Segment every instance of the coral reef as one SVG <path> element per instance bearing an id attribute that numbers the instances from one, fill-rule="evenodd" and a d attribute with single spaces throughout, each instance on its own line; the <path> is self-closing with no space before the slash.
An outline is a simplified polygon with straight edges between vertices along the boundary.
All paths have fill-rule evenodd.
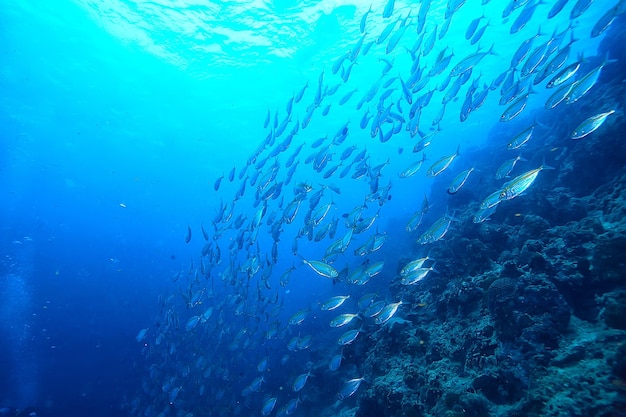
<path id="1" fill-rule="evenodd" d="M 448 237 L 431 247 L 429 256 L 437 261 L 437 272 L 413 287 L 391 286 L 407 302 L 402 323 L 377 329 L 369 338 L 362 367 L 368 379 L 368 387 L 359 398 L 356 416 L 601 416 L 626 416 L 626 145 L 622 133 L 626 128 L 622 117 L 606 126 L 600 139 L 575 142 L 563 142 L 578 115 L 559 108 L 544 142 L 524 151 L 535 156 L 532 164 L 537 167 L 548 148 L 556 152 L 549 156 L 557 169 L 540 174 L 547 180 L 537 182 L 526 196 L 504 203 L 487 223 L 473 224 L 472 217 L 478 208 L 477 202 L 454 206 L 456 200 L 433 201 L 458 210 L 455 215 L 460 220 Z M 600 84 L 584 104 L 586 110 L 622 105 L 626 88 L 623 83 Z M 490 150 L 474 150 L 474 157 L 494 173 L 498 165 Z M 485 174 L 480 180 L 485 190 L 497 189 L 492 175 Z M 449 180 L 444 174 L 432 188 L 444 189 Z"/>

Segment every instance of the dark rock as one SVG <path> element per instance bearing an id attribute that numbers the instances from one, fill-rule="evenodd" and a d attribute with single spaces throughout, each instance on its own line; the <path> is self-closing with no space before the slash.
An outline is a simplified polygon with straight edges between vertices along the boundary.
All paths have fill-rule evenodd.
<path id="1" fill-rule="evenodd" d="M 614 299 L 608 302 L 605 308 L 604 319 L 605 323 L 609 326 L 617 329 L 626 330 L 626 294 L 623 293 Z"/>
<path id="2" fill-rule="evenodd" d="M 622 382 L 626 384 L 626 344 L 622 344 L 617 351 L 614 358 L 612 366 L 612 371 L 614 375 L 622 380 Z"/>
<path id="3" fill-rule="evenodd" d="M 461 406 L 464 411 L 463 415 L 470 417 L 490 417 L 489 409 L 489 405 L 485 399 L 482 396 L 470 393 L 466 393 L 460 397 L 459 402 Z"/>
<path id="4" fill-rule="evenodd" d="M 518 401 L 522 396 L 525 384 L 511 373 L 503 370 L 499 370 L 495 373 L 482 375 L 474 379 L 471 386 L 476 390 L 481 392 L 487 399 L 496 404 L 503 404 Z"/>
<path id="5" fill-rule="evenodd" d="M 585 347 L 579 344 L 569 346 L 560 354 L 552 360 L 551 364 L 561 367 L 566 366 L 579 361 L 585 358 L 586 352 Z"/>

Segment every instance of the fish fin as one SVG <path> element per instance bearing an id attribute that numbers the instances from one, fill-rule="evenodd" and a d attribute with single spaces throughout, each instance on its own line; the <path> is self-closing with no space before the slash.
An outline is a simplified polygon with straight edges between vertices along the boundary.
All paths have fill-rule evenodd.
<path id="1" fill-rule="evenodd" d="M 545 157 L 544 155 L 540 168 L 543 170 L 547 169 L 548 170 L 553 170 L 557 168 L 550 166 L 545 163 Z"/>

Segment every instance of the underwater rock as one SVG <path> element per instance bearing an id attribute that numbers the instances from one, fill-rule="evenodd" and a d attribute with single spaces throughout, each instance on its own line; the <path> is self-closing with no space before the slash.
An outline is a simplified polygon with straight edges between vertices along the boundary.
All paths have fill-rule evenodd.
<path id="1" fill-rule="evenodd" d="M 615 376 L 621 379 L 623 384 L 626 386 L 626 344 L 622 344 L 618 349 L 615 354 L 612 363 L 612 371 Z"/>
<path id="2" fill-rule="evenodd" d="M 510 300 L 515 297 L 515 293 L 517 282 L 515 279 L 507 278 L 501 278 L 496 280 L 491 284 L 489 288 L 489 292 L 490 310 L 494 309 L 496 305 Z"/>
<path id="3" fill-rule="evenodd" d="M 492 282 L 488 289 L 489 311 L 497 333 L 500 340 L 511 340 L 518 335 L 514 321 L 515 320 L 513 311 L 514 301 L 516 294 L 517 280 L 510 278 L 499 278 Z"/>
<path id="4" fill-rule="evenodd" d="M 487 399 L 496 404 L 502 404 L 514 402 L 518 400 L 522 397 L 525 385 L 522 381 L 517 378 L 510 372 L 499 370 L 495 373 L 491 374 L 486 374 L 479 376 L 473 380 L 472 387 L 484 395 Z"/>
<path id="5" fill-rule="evenodd" d="M 582 344 L 575 344 L 567 346 L 558 356 L 556 356 L 551 362 L 552 365 L 563 367 L 579 361 L 585 358 L 586 354 L 586 346 Z"/>
<path id="6" fill-rule="evenodd" d="M 524 232 L 529 236 L 538 236 L 550 228 L 550 225 L 547 220 L 537 215 L 527 215 L 523 217 Z"/>
<path id="7" fill-rule="evenodd" d="M 626 330 L 626 293 L 621 293 L 606 304 L 604 312 L 604 321 L 606 325 L 613 328 L 622 330 Z"/>
<path id="8" fill-rule="evenodd" d="M 626 254 L 626 234 L 619 232 L 609 231 L 598 236 L 591 261 L 594 272 L 597 277 L 602 282 L 603 286 L 610 286 L 619 285 L 623 280 L 623 278 L 626 273 L 626 257 L 623 255 Z"/>

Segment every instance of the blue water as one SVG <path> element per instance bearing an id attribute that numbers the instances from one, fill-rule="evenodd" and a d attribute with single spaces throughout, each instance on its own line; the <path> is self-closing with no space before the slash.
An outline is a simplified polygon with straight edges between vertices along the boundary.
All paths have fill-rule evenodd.
<path id="1" fill-rule="evenodd" d="M 382 76 L 387 61 L 392 65 L 380 84 L 398 76 L 407 81 L 414 59 L 409 51 L 418 39 L 417 16 L 421 2 L 396 2 L 391 17 L 382 17 L 387 1 L 219 2 L 185 1 L 25 1 L 14 1 L 0 9 L 0 139 L 0 241 L 2 257 L 0 264 L 0 407 L 36 407 L 41 415 L 258 415 L 266 398 L 279 398 L 271 415 L 338 412 L 337 394 L 347 379 L 366 377 L 362 387 L 343 403 L 357 408 L 365 385 L 374 386 L 370 363 L 385 352 L 370 353 L 367 344 L 380 339 L 374 319 L 361 316 L 343 329 L 330 329 L 327 322 L 340 313 L 357 313 L 359 297 L 370 292 L 388 304 L 404 300 L 395 317 L 412 320 L 430 286 L 445 288 L 445 267 L 465 259 L 436 259 L 437 251 L 463 237 L 459 223 L 471 223 L 481 201 L 503 184 L 492 179 L 494 167 L 520 153 L 505 149 L 512 137 L 537 121 L 539 127 L 510 178 L 540 166 L 543 159 L 558 172 L 542 171 L 526 194 L 546 195 L 555 186 L 564 152 L 583 155 L 590 150 L 567 137 L 577 124 L 596 113 L 616 110 L 590 139 L 623 118 L 623 97 L 590 97 L 605 84 L 618 83 L 624 55 L 608 35 L 623 40 L 623 16 L 619 15 L 601 36 L 591 37 L 593 25 L 613 6 L 623 9 L 623 2 L 595 0 L 578 18 L 569 19 L 574 0 L 552 19 L 546 17 L 556 1 L 540 2 L 528 23 L 518 33 L 508 33 L 524 6 L 501 18 L 507 2 L 468 0 L 452 15 L 449 30 L 420 61 L 424 79 L 440 53 L 455 54 L 443 73 L 430 77 L 413 99 L 434 90 L 432 101 L 421 110 L 419 133 L 413 138 L 406 129 L 410 110 L 398 79 L 377 91 L 373 100 L 357 110 L 357 103 Z M 563 30 L 562 49 L 574 38 L 565 66 L 585 56 L 578 79 L 609 57 L 604 76 L 579 102 L 548 109 L 543 105 L 554 91 L 544 87 L 553 74 L 535 87 L 522 113 L 507 123 L 498 121 L 509 104 L 499 105 L 501 87 L 490 90 L 484 104 L 461 123 L 459 116 L 469 86 L 475 81 L 478 92 L 507 70 L 519 44 L 539 33 L 531 50 Z M 378 215 L 371 228 L 355 237 L 331 265 L 339 271 L 384 260 L 383 272 L 364 285 L 349 283 L 343 275 L 334 280 L 318 275 L 301 260 L 322 260 L 329 245 L 346 234 L 345 215 L 369 199 L 360 218 Z M 362 38 L 359 23 L 368 9 L 364 45 L 375 40 L 390 22 L 407 18 L 408 28 L 394 51 L 385 53 L 389 39 L 358 55 L 347 82 L 331 67 Z M 446 90 L 437 90 L 453 67 L 475 51 L 484 52 L 494 50 L 479 61 L 454 100 L 447 104 L 432 144 L 419 153 L 411 152 L 420 137 L 433 132 Z M 310 197 L 324 185 L 331 185 L 341 192 L 326 189 L 318 206 L 333 202 L 328 215 L 314 231 L 335 219 L 337 234 L 317 242 L 300 236 L 296 255 L 291 247 L 295 237 L 304 233 Z M 293 180 L 267 202 L 259 226 L 250 225 L 264 205 L 250 181 L 257 169 L 260 178 L 276 163 L 277 175 L 271 184 L 286 180 L 288 156 L 303 143 Z M 381 93 L 394 89 L 380 107 L 404 118 L 400 130 L 385 142 L 358 126 L 365 111 L 374 115 Z M 435 273 L 417 287 L 398 285 L 398 271 L 410 260 L 433 253 Z M 271 232 L 303 182 L 312 187 L 292 224 L 281 224 L 275 260 Z M 345 141 L 328 149 L 333 159 L 318 173 L 304 160 L 324 148 L 345 125 L 348 129 Z M 427 14 L 423 42 L 444 25 L 448 2 L 433 0 Z M 341 350 L 336 339 L 347 329 L 362 329 L 357 341 L 344 349 L 344 364 L 334 373 L 327 369 L 329 359 Z M 446 237 L 420 246 L 415 241 L 442 215 L 452 216 Z M 359 179 L 338 176 L 362 150 L 366 150 L 369 174 Z M 362 257 L 353 252 L 375 233 L 387 237 L 381 249 Z M 472 46 L 464 35 L 471 21 L 484 14 L 477 28 L 489 23 L 481 40 Z M 438 159 L 456 153 L 460 152 L 448 169 L 433 179 L 425 173 Z M 453 196 L 445 191 L 457 173 L 475 167 L 463 189 Z M 344 305 L 333 312 L 320 311 L 318 304 L 335 295 L 351 295 Z M 428 210 L 418 231 L 405 231 L 410 217 L 421 210 L 426 197 Z M 311 347 L 294 352 L 287 350 L 289 339 L 312 334 Z M 298 124 L 289 149 L 259 166 Z M 299 394 L 291 391 L 294 377 L 310 370 L 313 375 Z M 415 176 L 400 179 L 399 174 L 425 154 L 427 159 Z M 340 154 L 351 145 L 355 150 L 328 180 L 321 175 L 340 162 Z M 498 214 L 521 216 L 516 201 L 499 203 Z M 184 324 L 212 307 L 212 317 L 187 331 Z M 258 272 L 247 275 L 240 267 L 253 257 L 260 263 Z M 302 124 L 318 90 L 323 93 L 308 125 Z M 287 325 L 294 312 L 311 309 L 301 325 Z M 262 146 L 284 120 L 289 122 L 273 145 Z M 286 105 L 306 85 L 304 96 L 287 115 Z M 385 163 L 374 189 L 371 169 Z M 224 204 L 233 219 L 215 219 Z M 293 265 L 290 282 L 279 283 L 281 275 Z M 382 125 L 384 135 L 400 123 L 390 120 Z M 257 363 L 267 356 L 269 370 L 258 372 Z M 250 390 L 250 383 L 263 374 L 262 387 Z M 231 224 L 238 215 L 246 217 L 238 231 Z M 310 146 L 324 135 L 329 139 L 316 150 Z M 351 90 L 357 90 L 344 106 L 338 101 Z M 594 166 L 585 166 L 580 176 L 590 177 Z M 232 203 L 244 181 L 244 196 Z M 145 340 L 136 340 L 139 330 L 147 329 Z M 275 336 L 265 337 L 272 325 L 279 330 Z M 603 177 L 585 193 L 611 179 Z M 194 294 L 202 294 L 192 306 L 188 299 Z M 200 255 L 208 243 L 213 255 Z M 285 408 L 299 398 L 296 411 Z M 388 194 L 371 196 L 389 186 Z M 218 191 L 214 182 L 223 175 Z M 346 58 L 342 72 L 352 63 Z"/>

